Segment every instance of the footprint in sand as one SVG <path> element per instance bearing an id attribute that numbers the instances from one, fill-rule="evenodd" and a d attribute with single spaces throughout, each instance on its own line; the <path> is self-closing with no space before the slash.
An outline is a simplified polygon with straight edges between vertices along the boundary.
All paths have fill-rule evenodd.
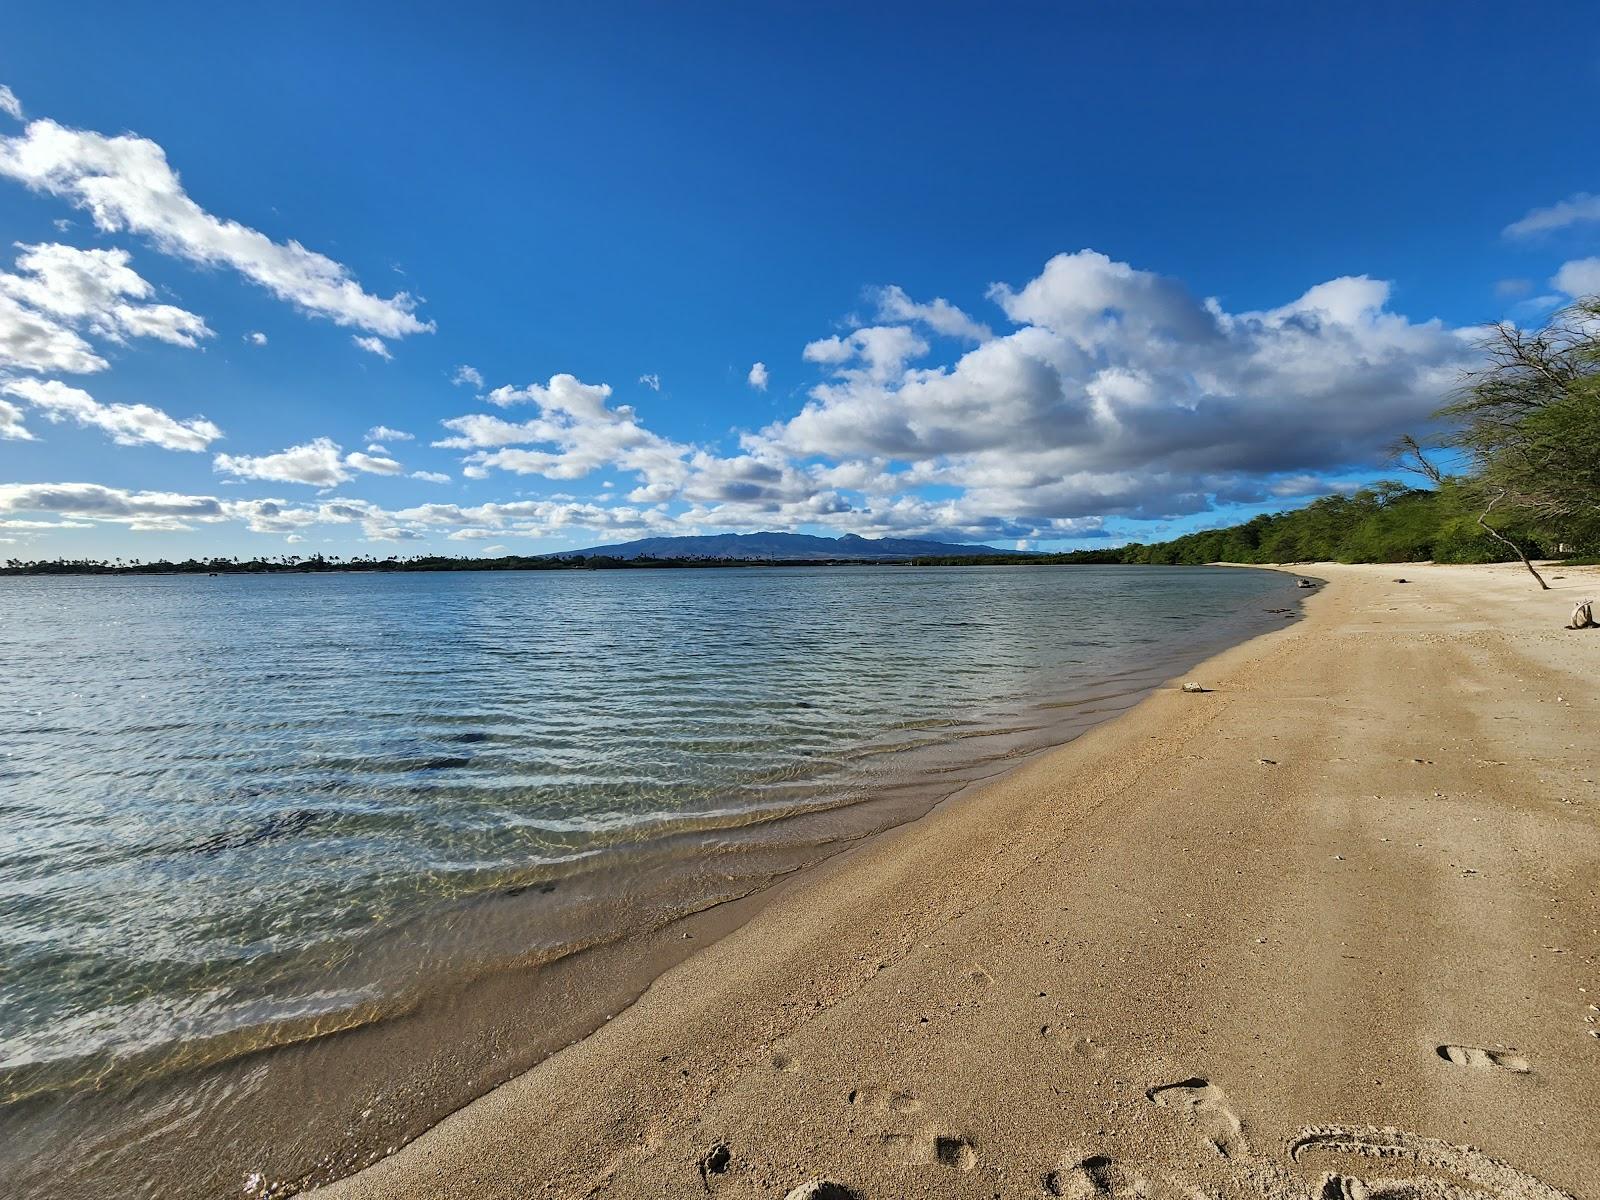
<path id="1" fill-rule="evenodd" d="M 1456 1145 L 1389 1127 L 1316 1126 L 1305 1129 L 1289 1146 L 1289 1158 L 1298 1164 L 1308 1156 L 1325 1153 L 1382 1160 L 1388 1163 L 1408 1162 L 1470 1185 L 1473 1190 L 1464 1191 L 1431 1178 L 1387 1178 L 1369 1183 L 1340 1174 L 1328 1174 L 1315 1195 L 1318 1200 L 1430 1200 L 1434 1197 L 1482 1196 L 1496 1200 L 1574 1200 L 1571 1196 L 1474 1148 Z"/>
<path id="2" fill-rule="evenodd" d="M 1098 1200 L 1105 1197 L 1114 1200 L 1145 1200 L 1157 1196 L 1143 1176 L 1122 1166 L 1109 1156 L 1093 1155 L 1046 1174 L 1042 1179 L 1044 1194 L 1053 1197 L 1061 1197 L 1065 1200 Z"/>
<path id="3" fill-rule="evenodd" d="M 953 1135 L 929 1134 L 922 1140 L 929 1158 L 935 1163 L 962 1171 L 969 1171 L 976 1165 L 977 1157 L 974 1147 L 964 1138 Z"/>
<path id="4" fill-rule="evenodd" d="M 881 1147 L 894 1153 L 908 1163 L 918 1165 L 939 1165 L 963 1171 L 971 1170 L 977 1161 L 976 1149 L 966 1137 L 925 1126 L 921 1132 L 914 1133 L 892 1130 L 876 1134 L 871 1138 Z M 850 1090 L 847 1097 L 849 1104 L 881 1117 L 902 1117 L 922 1112 L 924 1103 L 910 1092 L 879 1086 L 866 1086 Z"/>
<path id="5" fill-rule="evenodd" d="M 880 1147 L 890 1151 L 910 1165 L 938 1165 L 965 1172 L 976 1166 L 977 1155 L 972 1143 L 959 1135 L 938 1133 L 929 1131 L 916 1135 L 901 1133 L 884 1133 L 875 1139 Z"/>
<path id="6" fill-rule="evenodd" d="M 699 1166 L 701 1178 L 709 1188 L 710 1176 L 727 1173 L 732 1160 L 731 1151 L 725 1143 L 718 1142 L 712 1145 L 700 1159 Z"/>
<path id="7" fill-rule="evenodd" d="M 901 1115 L 919 1112 L 923 1107 L 922 1102 L 911 1093 L 883 1087 L 870 1086 L 852 1090 L 847 1097 L 848 1103 L 876 1113 Z"/>
<path id="8" fill-rule="evenodd" d="M 1251 1152 L 1243 1140 L 1240 1121 L 1223 1092 L 1205 1079 L 1195 1078 L 1149 1089 L 1149 1100 L 1180 1113 L 1198 1129 L 1229 1165 L 1224 1170 L 1239 1190 L 1226 1193 L 1272 1200 L 1576 1200 L 1572 1196 L 1470 1146 L 1457 1145 L 1390 1127 L 1325 1125 L 1307 1127 L 1287 1146 L 1289 1162 L 1303 1166 L 1327 1155 L 1343 1169 L 1324 1170 L 1308 1190 L 1305 1178 Z M 1146 1176 L 1106 1155 L 1072 1156 L 1042 1178 L 1043 1194 L 1068 1200 L 1167 1200 L 1215 1196 L 1173 1177 Z M 1340 1159 L 1383 1163 L 1383 1178 L 1368 1180 Z M 1490 1060 L 1485 1065 L 1499 1069 L 1514 1069 Z M 1396 1174 L 1409 1166 L 1421 1174 Z"/>
<path id="9" fill-rule="evenodd" d="M 1105 1062 L 1109 1056 L 1108 1050 L 1097 1042 L 1092 1036 L 1082 1036 L 1073 1041 L 1071 1049 L 1073 1054 L 1080 1058 L 1095 1062 Z"/>
<path id="10" fill-rule="evenodd" d="M 1203 1078 L 1193 1078 L 1149 1089 L 1145 1095 L 1155 1104 L 1177 1110 L 1189 1120 L 1222 1158 L 1233 1160 L 1246 1153 L 1240 1118 L 1229 1105 L 1223 1092 Z"/>
<path id="11" fill-rule="evenodd" d="M 817 1179 L 805 1182 L 788 1193 L 784 1200 L 859 1200 L 856 1193 L 844 1185 L 825 1179 Z"/>
<path id="12" fill-rule="evenodd" d="M 1091 1035 L 1080 1035 L 1072 1038 L 1068 1046 L 1070 1053 L 1078 1058 L 1092 1062 L 1105 1062 L 1109 1056 L 1109 1051 Z M 1053 1041 L 1059 1038 L 1063 1039 L 1071 1035 L 1072 1030 L 1051 1025 L 1044 1025 L 1039 1028 L 1039 1036 L 1047 1041 Z"/>
<path id="13" fill-rule="evenodd" d="M 1485 1069 L 1498 1069 L 1516 1073 L 1529 1073 L 1532 1067 L 1526 1058 L 1508 1051 L 1498 1051 L 1485 1048 L 1451 1044 L 1442 1044 L 1435 1049 L 1439 1057 L 1457 1066 Z"/>

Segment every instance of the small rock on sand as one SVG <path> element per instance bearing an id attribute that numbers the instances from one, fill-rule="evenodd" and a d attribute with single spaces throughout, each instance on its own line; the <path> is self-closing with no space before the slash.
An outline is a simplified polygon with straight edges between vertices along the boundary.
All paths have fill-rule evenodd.
<path id="1" fill-rule="evenodd" d="M 1182 685 L 1182 691 L 1186 693 L 1203 693 L 1209 690 L 1199 683 L 1191 681 L 1187 682 Z"/>

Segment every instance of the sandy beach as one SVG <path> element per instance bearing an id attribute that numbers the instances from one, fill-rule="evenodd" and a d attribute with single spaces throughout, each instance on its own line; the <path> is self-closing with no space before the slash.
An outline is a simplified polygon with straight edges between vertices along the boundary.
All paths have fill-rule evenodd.
<path id="1" fill-rule="evenodd" d="M 1220 655 L 1189 674 L 1207 693 L 1163 689 L 1125 715 L 782 886 L 751 920 L 673 968 L 605 1027 L 474 1103 L 381 1163 L 315 1194 L 328 1200 L 567 1197 L 782 1197 L 809 1180 L 832 1180 L 861 1200 L 920 1197 L 1505 1197 L 1600 1197 L 1600 936 L 1597 710 L 1600 706 L 1600 631 L 1563 631 L 1573 601 L 1600 592 L 1594 568 L 1553 568 L 1553 590 L 1542 594 L 1522 568 L 1405 566 L 1305 568 L 1328 585 L 1308 599 L 1306 618 Z"/>

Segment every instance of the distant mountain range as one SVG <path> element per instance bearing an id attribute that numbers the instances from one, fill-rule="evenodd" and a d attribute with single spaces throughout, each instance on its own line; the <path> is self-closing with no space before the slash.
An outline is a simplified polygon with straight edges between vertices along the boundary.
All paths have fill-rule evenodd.
<path id="1" fill-rule="evenodd" d="M 986 556 L 1023 553 L 988 546 L 903 538 L 870 539 L 851 534 L 836 538 L 776 532 L 646 538 L 624 543 L 563 552 L 546 557 L 601 556 L 623 559 L 644 557 L 747 560 L 890 561 L 924 557 Z"/>

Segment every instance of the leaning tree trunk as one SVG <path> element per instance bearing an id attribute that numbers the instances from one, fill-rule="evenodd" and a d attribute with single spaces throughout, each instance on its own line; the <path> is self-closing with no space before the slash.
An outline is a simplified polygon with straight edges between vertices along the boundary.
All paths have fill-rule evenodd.
<path id="1" fill-rule="evenodd" d="M 1491 536 L 1514 551 L 1524 566 L 1536 578 L 1542 590 L 1549 590 L 1549 585 L 1532 564 L 1518 543 L 1498 531 L 1488 524 L 1487 518 L 1497 504 L 1506 497 L 1502 490 L 1488 505 L 1482 514 L 1477 519 L 1477 523 Z"/>

